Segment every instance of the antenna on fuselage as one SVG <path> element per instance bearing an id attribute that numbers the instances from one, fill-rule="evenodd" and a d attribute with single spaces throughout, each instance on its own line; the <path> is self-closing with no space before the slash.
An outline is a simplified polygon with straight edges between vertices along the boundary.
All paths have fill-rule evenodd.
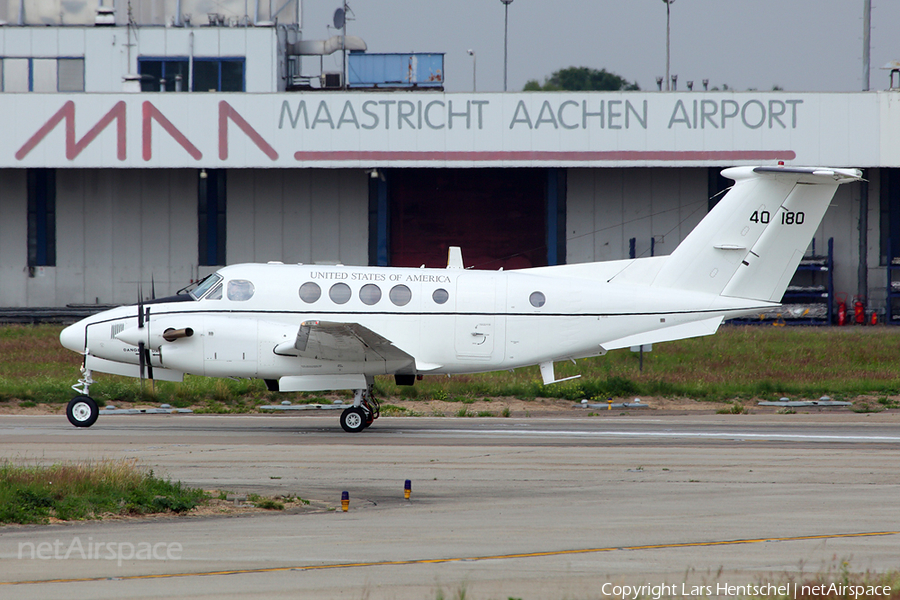
<path id="1" fill-rule="evenodd" d="M 450 246 L 448 250 L 448 260 L 446 269 L 464 269 L 464 266 L 461 247 L 454 246 Z"/>

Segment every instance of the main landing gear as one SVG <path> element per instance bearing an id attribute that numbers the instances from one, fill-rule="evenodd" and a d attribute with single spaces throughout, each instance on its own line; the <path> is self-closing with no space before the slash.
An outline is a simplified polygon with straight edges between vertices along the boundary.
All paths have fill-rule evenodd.
<path id="1" fill-rule="evenodd" d="M 71 387 L 80 394 L 72 399 L 67 406 L 66 412 L 69 422 L 76 427 L 89 427 L 95 423 L 99 415 L 99 409 L 97 403 L 89 395 L 89 387 L 93 382 L 90 369 L 81 368 L 83 375 L 78 384 Z"/>
<path id="2" fill-rule="evenodd" d="M 351 433 L 360 432 L 373 423 L 380 416 L 380 405 L 378 401 L 374 396 L 372 392 L 372 384 L 366 390 L 355 390 L 355 394 L 353 406 L 344 410 L 340 418 L 341 425 L 344 430 Z"/>

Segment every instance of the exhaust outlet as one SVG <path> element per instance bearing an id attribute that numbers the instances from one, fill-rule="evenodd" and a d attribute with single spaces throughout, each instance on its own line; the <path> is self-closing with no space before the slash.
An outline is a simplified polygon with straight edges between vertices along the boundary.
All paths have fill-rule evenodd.
<path id="1" fill-rule="evenodd" d="M 170 328 L 166 329 L 162 336 L 164 340 L 168 342 L 172 342 L 178 339 L 183 338 L 192 337 L 194 332 L 192 328 L 176 329 Z"/>

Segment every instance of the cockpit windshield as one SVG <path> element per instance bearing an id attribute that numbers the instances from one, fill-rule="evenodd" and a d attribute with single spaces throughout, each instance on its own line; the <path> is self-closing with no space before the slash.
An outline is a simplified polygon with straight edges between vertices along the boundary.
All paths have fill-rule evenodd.
<path id="1" fill-rule="evenodd" d="M 219 275 L 214 273 L 203 279 L 194 289 L 187 291 L 193 299 L 198 300 L 203 297 L 213 288 L 222 281 L 223 278 Z"/>

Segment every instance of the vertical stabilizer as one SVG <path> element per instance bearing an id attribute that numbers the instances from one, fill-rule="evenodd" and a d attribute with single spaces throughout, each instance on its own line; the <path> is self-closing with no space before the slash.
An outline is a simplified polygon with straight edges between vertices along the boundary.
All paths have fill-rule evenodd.
<path id="1" fill-rule="evenodd" d="M 673 252 L 652 283 L 654 287 L 671 288 L 766 301 L 779 301 L 822 219 L 839 184 L 860 179 L 862 174 L 857 170 L 842 169 L 779 167 L 738 167 L 723 170 L 723 176 L 734 179 L 736 183 L 717 205 Z"/>

